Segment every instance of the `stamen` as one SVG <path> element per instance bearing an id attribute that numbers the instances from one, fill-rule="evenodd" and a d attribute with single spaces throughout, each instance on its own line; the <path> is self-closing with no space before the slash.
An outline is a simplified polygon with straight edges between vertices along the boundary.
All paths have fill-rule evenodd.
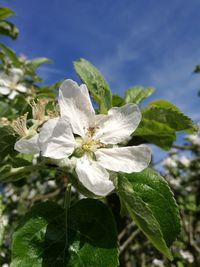
<path id="1" fill-rule="evenodd" d="M 18 135 L 22 137 L 26 137 L 27 136 L 29 132 L 27 128 L 27 117 L 28 113 L 24 114 L 23 116 L 21 116 L 15 120 L 13 121 L 11 125 L 14 130 Z"/>
<path id="2" fill-rule="evenodd" d="M 45 119 L 45 109 L 48 102 L 48 100 L 44 98 L 42 99 L 37 99 L 37 102 L 34 101 L 36 100 L 29 101 L 29 103 L 32 108 L 32 115 L 34 120 L 37 120 L 43 122 Z"/>

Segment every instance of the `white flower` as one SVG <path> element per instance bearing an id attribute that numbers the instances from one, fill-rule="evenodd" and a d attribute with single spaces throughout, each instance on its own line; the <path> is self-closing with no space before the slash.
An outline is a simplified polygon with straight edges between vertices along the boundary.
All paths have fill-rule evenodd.
<path id="1" fill-rule="evenodd" d="M 109 178 L 110 176 L 108 171 L 123 172 L 129 173 L 134 172 L 140 172 L 148 166 L 151 158 L 151 154 L 150 150 L 147 146 L 143 145 L 132 147 L 121 147 L 113 146 L 129 139 L 131 134 L 137 127 L 141 119 L 141 114 L 136 104 L 128 104 L 121 107 L 116 107 L 112 108 L 108 111 L 108 115 L 96 115 L 92 105 L 86 85 L 77 86 L 77 83 L 71 80 L 67 80 L 63 82 L 59 91 L 59 102 L 61 117 L 57 118 L 51 119 L 44 124 L 39 135 L 39 145 L 41 149 L 42 156 L 57 159 L 63 159 L 71 156 L 76 157 L 75 170 L 80 181 L 88 190 L 99 196 L 104 196 L 111 192 L 114 188 L 113 182 Z"/>
<path id="2" fill-rule="evenodd" d="M 180 255 L 181 253 L 182 258 L 188 260 L 189 263 L 193 263 L 194 261 L 194 256 L 188 251 L 180 250 Z"/>
<path id="3" fill-rule="evenodd" d="M 9 72 L 9 75 L 8 75 L 4 72 L 0 72 L 0 94 L 7 95 L 9 95 L 9 98 L 12 99 L 20 92 L 24 93 L 28 90 L 27 89 L 22 83 L 19 83 L 23 76 L 23 71 L 20 69 L 16 68 L 12 68 Z"/>
<path id="4" fill-rule="evenodd" d="M 197 134 L 194 134 L 187 136 L 187 138 L 191 143 L 195 145 L 200 146 L 200 136 Z"/>
<path id="5" fill-rule="evenodd" d="M 163 260 L 155 259 L 154 258 L 153 263 L 154 265 L 160 267 L 164 267 L 164 263 Z"/>
<path id="6" fill-rule="evenodd" d="M 189 168 L 190 163 L 190 159 L 184 155 L 180 157 L 179 160 L 180 163 L 187 168 L 188 166 Z"/>
<path id="7" fill-rule="evenodd" d="M 165 167 L 172 168 L 176 168 L 177 166 L 177 161 L 176 163 L 177 158 L 176 155 L 171 156 L 173 157 L 169 157 L 163 160 L 163 164 Z"/>

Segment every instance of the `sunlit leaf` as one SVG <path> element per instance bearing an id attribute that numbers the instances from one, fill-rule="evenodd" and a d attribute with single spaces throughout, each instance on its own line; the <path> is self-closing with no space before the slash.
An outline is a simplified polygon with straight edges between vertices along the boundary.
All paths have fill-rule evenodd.
<path id="1" fill-rule="evenodd" d="M 97 68 L 88 61 L 82 58 L 74 62 L 74 66 L 75 70 L 81 79 L 87 86 L 91 94 L 95 101 L 99 104 L 101 113 L 106 113 L 112 106 L 112 94 L 108 84 L 102 75 Z"/>

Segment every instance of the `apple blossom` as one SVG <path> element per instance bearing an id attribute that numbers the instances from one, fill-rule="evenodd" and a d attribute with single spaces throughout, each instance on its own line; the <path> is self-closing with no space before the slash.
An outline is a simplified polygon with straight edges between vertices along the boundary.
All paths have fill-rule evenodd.
<path id="1" fill-rule="evenodd" d="M 60 117 L 51 119 L 44 123 L 39 134 L 38 143 L 41 150 L 42 156 L 62 161 L 67 158 L 75 158 L 75 171 L 81 183 L 90 191 L 99 196 L 104 196 L 111 192 L 114 188 L 114 184 L 110 179 L 110 175 L 109 171 L 130 173 L 133 172 L 140 172 L 148 166 L 151 158 L 151 153 L 149 148 L 145 145 L 121 147 L 119 144 L 130 139 L 132 132 L 136 129 L 140 122 L 141 118 L 141 114 L 137 105 L 130 103 L 120 107 L 114 107 L 109 110 L 107 115 L 100 114 L 96 115 L 90 99 L 89 93 L 85 84 L 79 85 L 71 80 L 65 80 L 60 87 L 58 100 L 60 109 Z"/>
<path id="2" fill-rule="evenodd" d="M 23 76 L 23 72 L 21 69 L 17 68 L 13 68 L 9 70 L 9 74 L 7 75 L 4 71 L 0 72 L 0 94 L 7 95 L 9 95 L 9 98 L 12 99 L 18 94 L 18 92 L 24 93 L 28 90 L 27 89 L 20 81 L 21 80 Z"/>

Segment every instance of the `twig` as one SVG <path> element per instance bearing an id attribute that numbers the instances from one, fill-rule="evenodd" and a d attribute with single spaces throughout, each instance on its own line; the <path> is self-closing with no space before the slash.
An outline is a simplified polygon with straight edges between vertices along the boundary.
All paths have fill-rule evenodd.
<path id="1" fill-rule="evenodd" d="M 56 189 L 55 191 L 45 194 L 40 195 L 36 195 L 32 200 L 31 203 L 33 204 L 34 202 L 46 199 L 52 198 L 59 194 L 60 193 L 60 189 Z"/>
<path id="2" fill-rule="evenodd" d="M 189 240 L 190 244 L 198 253 L 199 255 L 200 253 L 200 249 L 196 243 L 194 239 L 193 232 L 192 221 L 192 217 L 193 216 L 189 215 Z"/>
<path id="3" fill-rule="evenodd" d="M 126 239 L 126 240 L 120 247 L 120 254 L 124 253 L 123 252 L 129 244 L 130 243 L 131 243 L 133 239 L 134 239 L 136 235 L 140 233 L 140 230 L 138 229 L 136 230 L 132 233 L 128 239 Z"/>
<path id="4" fill-rule="evenodd" d="M 171 147 L 183 150 L 189 150 L 193 148 L 191 145 L 181 145 L 175 144 Z"/>
<path id="5" fill-rule="evenodd" d="M 119 233 L 118 238 L 119 241 L 123 238 L 129 228 L 130 229 L 133 225 L 134 227 L 134 223 L 132 222 L 130 223 Z"/>

